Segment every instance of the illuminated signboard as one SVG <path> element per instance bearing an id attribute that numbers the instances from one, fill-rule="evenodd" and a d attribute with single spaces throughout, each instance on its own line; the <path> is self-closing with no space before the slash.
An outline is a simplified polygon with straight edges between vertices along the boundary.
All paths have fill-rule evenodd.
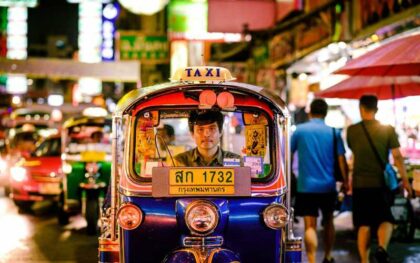
<path id="1" fill-rule="evenodd" d="M 38 0 L 0 0 L 0 6 L 20 6 L 29 7 L 33 7 L 37 6 L 38 2 Z"/>
<path id="2" fill-rule="evenodd" d="M 139 34 L 135 32 L 133 33 L 124 32 L 120 34 L 119 41 L 119 51 L 121 60 L 136 60 L 147 61 L 157 63 L 165 63 L 169 61 L 169 50 L 168 41 L 166 36 L 148 36 Z"/>
<path id="3" fill-rule="evenodd" d="M 116 30 L 116 26 L 115 23 L 120 11 L 120 7 L 117 2 L 110 3 L 105 5 L 102 11 L 102 35 L 103 39 L 102 43 L 101 50 L 102 61 L 111 61 L 115 60 L 114 43 L 114 38 Z"/>

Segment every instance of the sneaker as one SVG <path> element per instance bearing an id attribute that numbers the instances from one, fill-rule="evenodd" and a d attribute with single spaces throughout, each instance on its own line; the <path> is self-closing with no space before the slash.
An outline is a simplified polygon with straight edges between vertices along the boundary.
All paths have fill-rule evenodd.
<path id="1" fill-rule="evenodd" d="M 324 258 L 322 262 L 323 263 L 335 263 L 335 261 L 333 257 L 329 258 L 331 259 Z"/>
<path id="2" fill-rule="evenodd" d="M 382 247 L 378 247 L 375 253 L 375 259 L 376 259 L 378 263 L 391 263 L 390 258 L 388 254 L 384 248 Z"/>

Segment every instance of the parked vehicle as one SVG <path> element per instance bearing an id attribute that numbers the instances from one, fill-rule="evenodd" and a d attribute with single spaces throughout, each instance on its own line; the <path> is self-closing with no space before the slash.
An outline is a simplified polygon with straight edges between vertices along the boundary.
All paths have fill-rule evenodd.
<path id="1" fill-rule="evenodd" d="M 11 171 L 10 169 L 22 158 L 29 158 L 34 151 L 37 143 L 41 140 L 46 138 L 51 135 L 57 133 L 57 129 L 53 127 L 53 123 L 49 112 L 24 108 L 20 109 L 15 109 L 6 120 L 4 118 L 4 122 L 8 128 L 5 133 L 4 148 L 6 154 L 3 158 L 4 164 L 4 168 L 2 172 L 2 181 L 6 191 L 6 195 L 10 194 Z"/>
<path id="2" fill-rule="evenodd" d="M 2 130 L 0 133 L 0 187 L 8 188 L 9 182 L 8 183 L 7 168 L 7 151 L 5 134 Z M 10 194 L 9 193 L 7 188 L 6 195 Z"/>
<path id="3" fill-rule="evenodd" d="M 87 222 L 87 232 L 90 234 L 95 234 L 97 230 L 99 216 L 109 181 L 111 166 L 111 147 L 110 143 L 111 123 L 111 119 L 106 117 L 81 116 L 69 119 L 63 124 L 62 133 L 62 150 L 63 170 L 64 176 L 62 186 L 63 192 L 60 200 L 58 220 L 60 224 L 68 224 L 70 214 L 82 213 L 85 217 Z"/>
<path id="4" fill-rule="evenodd" d="M 34 201 L 51 200 L 58 201 L 58 198 L 61 192 L 60 186 L 61 176 L 61 138 L 59 135 L 55 135 L 43 140 L 28 156 L 23 157 L 12 166 L 10 170 L 10 181 L 11 197 L 15 203 L 21 210 L 25 211 L 29 210 Z"/>
<path id="5" fill-rule="evenodd" d="M 233 78 L 227 69 L 216 67 L 190 67 L 177 71 L 171 82 L 132 91 L 121 99 L 113 116 L 113 148 L 111 188 L 102 218 L 101 235 L 99 239 L 99 262 L 301 262 L 301 238 L 294 237 L 288 187 L 290 183 L 289 133 L 290 117 L 284 101 L 260 87 L 242 83 L 230 82 Z M 218 150 L 229 151 L 229 159 L 223 152 L 212 161 L 211 165 L 199 164 L 198 155 L 191 155 L 196 164 L 189 166 L 179 166 L 179 153 L 196 148 L 188 127 L 196 123 L 191 116 L 208 113 L 224 114 L 224 127 L 219 131 L 221 140 Z M 172 125 L 175 131 L 175 140 L 170 143 L 163 138 L 158 131 L 163 125 Z M 193 134 L 210 132 L 208 127 L 203 130 L 194 130 Z M 210 130 L 215 133 L 217 128 Z"/>

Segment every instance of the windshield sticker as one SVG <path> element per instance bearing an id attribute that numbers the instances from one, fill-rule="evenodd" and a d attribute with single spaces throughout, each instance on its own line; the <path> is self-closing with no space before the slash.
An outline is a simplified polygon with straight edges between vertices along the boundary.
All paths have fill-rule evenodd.
<path id="1" fill-rule="evenodd" d="M 226 167 L 240 167 L 240 159 L 238 158 L 224 158 L 223 161 L 223 166 Z"/>
<path id="2" fill-rule="evenodd" d="M 245 127 L 246 141 L 246 155 L 249 156 L 258 156 L 263 157 L 265 156 L 266 148 L 266 137 L 265 126 L 263 125 L 251 125 Z"/>
<path id="3" fill-rule="evenodd" d="M 250 167 L 251 169 L 251 177 L 256 178 L 257 178 L 262 174 L 263 170 L 263 159 L 262 157 L 246 156 L 244 158 L 244 166 L 246 167 Z"/>

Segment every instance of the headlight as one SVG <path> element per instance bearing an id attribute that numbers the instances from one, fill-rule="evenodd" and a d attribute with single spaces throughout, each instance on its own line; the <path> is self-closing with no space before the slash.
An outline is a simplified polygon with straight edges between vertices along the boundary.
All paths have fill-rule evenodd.
<path id="1" fill-rule="evenodd" d="M 188 227 L 192 232 L 196 234 L 203 235 L 210 234 L 216 227 L 218 223 L 219 217 L 217 208 L 211 203 L 206 201 L 195 201 L 190 204 L 186 209 L 185 220 Z"/>
<path id="2" fill-rule="evenodd" d="M 64 174 L 70 174 L 72 171 L 72 166 L 68 163 L 64 163 L 62 167 L 62 170 Z"/>
<path id="3" fill-rule="evenodd" d="M 287 224 L 288 220 L 288 214 L 287 210 L 283 205 L 277 204 L 272 204 L 270 205 L 264 209 L 263 214 L 265 224 L 270 228 L 275 229 L 279 229 L 283 227 Z"/>
<path id="4" fill-rule="evenodd" d="M 132 204 L 128 203 L 123 205 L 122 205 L 118 212 L 117 216 L 119 225 L 124 229 L 126 230 L 130 230 L 134 229 L 138 227 L 142 221 L 143 217 L 143 215 L 140 209 L 136 206 Z"/>
<path id="5" fill-rule="evenodd" d="M 20 182 L 24 181 L 27 178 L 26 169 L 22 167 L 12 167 L 11 170 L 11 174 L 12 180 L 17 181 L 15 182 Z"/>

